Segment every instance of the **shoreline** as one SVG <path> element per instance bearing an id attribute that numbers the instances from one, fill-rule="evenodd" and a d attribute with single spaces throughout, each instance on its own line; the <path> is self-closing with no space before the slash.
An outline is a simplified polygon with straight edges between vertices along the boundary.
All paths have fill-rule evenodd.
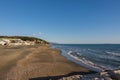
<path id="1" fill-rule="evenodd" d="M 61 55 L 63 56 L 68 60 L 74 63 L 84 67 L 92 71 L 99 72 L 101 72 L 105 70 L 106 69 L 101 68 L 96 65 L 93 65 L 93 63 L 90 67 L 90 63 L 86 62 L 88 63 L 85 63 L 77 57 L 76 57 L 70 54 L 73 53 L 71 51 L 67 52 L 64 50 L 60 49 L 61 51 Z M 52 48 L 59 49 L 57 48 L 53 46 Z"/>
<path id="2" fill-rule="evenodd" d="M 69 52 L 65 54 L 63 52 L 63 55 L 71 61 L 75 62 L 75 63 L 80 65 L 81 66 L 82 66 L 91 70 L 91 71 L 100 72 L 104 71 L 104 69 L 100 68 L 100 66 L 93 64 L 95 63 L 85 62 L 87 63 L 83 62 L 84 61 L 79 59 L 79 58 L 72 55 L 70 54 L 73 52 Z"/>
<path id="3" fill-rule="evenodd" d="M 77 64 L 68 60 L 67 58 L 62 55 L 61 56 L 61 51 L 50 47 L 51 46 L 31 46 L 33 47 L 28 46 L 24 47 L 20 46 L 21 47 L 15 47 L 7 49 L 8 51 L 7 55 L 8 53 L 9 55 L 9 50 L 13 51 L 12 52 L 12 54 L 17 54 L 19 53 L 19 55 L 17 55 L 17 57 L 22 56 L 22 58 L 18 60 L 14 61 L 14 64 L 16 64 L 11 66 L 13 66 L 9 71 L 7 74 L 7 76 L 5 80 L 11 80 L 9 79 L 16 80 L 30 80 L 37 78 L 41 78 L 45 77 L 46 78 L 50 76 L 53 77 L 53 76 L 56 77 L 57 75 L 57 78 L 61 76 L 61 77 L 65 76 L 76 75 L 85 74 L 94 73 L 88 69 Z M 2 54 L 5 56 L 8 56 L 6 55 Z M 22 55 L 27 54 L 24 56 Z M 0 79 L 3 80 L 5 79 Z M 9 62 L 8 64 L 10 64 Z M 4 53 L 4 50 L 3 51 Z"/>

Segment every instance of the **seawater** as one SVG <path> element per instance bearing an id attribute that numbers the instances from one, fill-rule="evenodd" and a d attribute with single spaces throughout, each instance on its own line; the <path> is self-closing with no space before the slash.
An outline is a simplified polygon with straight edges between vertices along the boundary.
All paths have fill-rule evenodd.
<path id="1" fill-rule="evenodd" d="M 86 66 L 92 69 L 100 70 L 100 71 L 104 70 L 108 70 L 120 68 L 120 44 L 55 44 L 51 46 L 53 46 L 53 47 L 61 50 L 62 51 L 62 55 L 63 55 L 69 59 L 84 66 Z"/>

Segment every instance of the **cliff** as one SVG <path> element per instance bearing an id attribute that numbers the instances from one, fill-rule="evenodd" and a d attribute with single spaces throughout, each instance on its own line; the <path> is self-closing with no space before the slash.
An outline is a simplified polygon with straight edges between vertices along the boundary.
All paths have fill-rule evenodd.
<path id="1" fill-rule="evenodd" d="M 28 45 L 41 44 L 50 44 L 48 42 L 42 39 L 36 38 L 36 37 L 22 36 L 0 36 L 0 40 L 2 43 L 3 44 L 9 44 L 7 45 L 11 44 L 24 45 Z"/>

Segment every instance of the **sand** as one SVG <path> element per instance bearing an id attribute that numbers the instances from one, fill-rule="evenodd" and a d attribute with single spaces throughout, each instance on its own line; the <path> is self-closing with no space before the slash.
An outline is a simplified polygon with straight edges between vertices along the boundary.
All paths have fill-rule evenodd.
<path id="1" fill-rule="evenodd" d="M 1 47 L 0 45 L 0 80 L 39 80 L 45 79 L 51 77 L 58 77 L 67 75 L 71 74 L 91 72 L 88 69 L 74 63 L 68 60 L 64 57 L 61 55 L 61 51 L 56 49 L 50 48 L 49 46 L 45 46 L 41 45 L 42 46 L 28 46 L 10 47 Z"/>

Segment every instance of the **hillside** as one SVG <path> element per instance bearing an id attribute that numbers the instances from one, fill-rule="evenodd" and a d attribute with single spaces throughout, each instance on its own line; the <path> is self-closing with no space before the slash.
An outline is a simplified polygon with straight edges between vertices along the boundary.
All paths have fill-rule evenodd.
<path id="1" fill-rule="evenodd" d="M 36 44 L 50 44 L 48 42 L 42 39 L 37 38 L 35 37 L 23 36 L 0 36 L 0 39 L 19 39 L 25 42 L 25 41 L 28 42 L 29 41 L 30 42 L 34 42 Z"/>

